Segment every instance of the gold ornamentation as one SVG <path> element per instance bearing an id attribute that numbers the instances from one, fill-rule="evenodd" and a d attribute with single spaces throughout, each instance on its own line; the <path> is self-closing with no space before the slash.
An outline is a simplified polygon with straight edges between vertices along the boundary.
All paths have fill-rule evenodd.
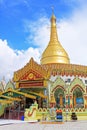
<path id="1" fill-rule="evenodd" d="M 30 73 L 28 77 L 29 79 L 33 79 L 34 75 L 33 73 Z"/>
<path id="2" fill-rule="evenodd" d="M 41 60 L 41 64 L 56 63 L 64 63 L 69 64 L 70 62 L 67 52 L 66 52 L 60 43 L 58 39 L 57 31 L 56 26 L 56 18 L 54 14 L 53 14 L 51 18 L 51 28 L 50 41 L 47 47 L 43 53 L 42 56 Z"/>
<path id="3" fill-rule="evenodd" d="M 13 78 L 14 82 L 16 82 L 24 78 L 24 76 L 30 74 L 28 73 L 32 71 L 30 70 L 34 70 L 35 73 L 36 71 L 36 73 L 41 75 L 41 77 L 47 78 L 48 74 L 48 72 L 40 65 L 33 60 L 33 58 L 31 58 L 29 62 L 21 69 L 15 72 L 14 73 L 14 77 Z"/>

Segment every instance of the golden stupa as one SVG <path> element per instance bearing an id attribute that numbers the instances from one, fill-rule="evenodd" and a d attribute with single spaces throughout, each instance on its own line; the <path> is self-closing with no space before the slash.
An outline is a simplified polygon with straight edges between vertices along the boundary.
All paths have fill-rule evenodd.
<path id="1" fill-rule="evenodd" d="M 41 64 L 57 63 L 64 63 L 69 64 L 70 62 L 69 57 L 67 53 L 60 43 L 58 39 L 57 31 L 56 24 L 56 18 L 54 14 L 52 14 L 51 21 L 51 30 L 50 39 L 49 43 L 47 47 L 43 53 L 41 59 Z"/>
<path id="2" fill-rule="evenodd" d="M 76 112 L 86 112 L 87 108 L 87 66 L 72 64 L 70 63 L 69 56 L 60 43 L 58 39 L 57 33 L 56 22 L 56 18 L 54 14 L 54 12 L 51 17 L 51 29 L 50 40 L 48 45 L 44 52 L 43 52 L 41 60 L 41 64 L 39 64 L 31 57 L 30 61 L 23 67 L 20 69 L 14 72 L 13 82 L 14 80 L 14 87 L 11 82 L 11 84 L 7 84 L 6 89 L 1 92 L 3 95 L 5 91 L 5 93 L 9 96 L 10 92 L 16 101 L 18 97 L 21 98 L 20 107 L 21 109 L 21 103 L 23 104 L 24 102 L 24 109 L 27 108 L 31 111 L 33 118 L 33 109 L 30 108 L 35 105 L 30 106 L 36 100 L 38 104 L 39 116 L 40 118 L 41 111 L 44 112 L 42 108 L 56 107 L 57 108 L 64 108 L 64 113 L 66 108 L 68 108 L 69 112 L 73 112 L 73 110 Z M 29 113 L 26 119 L 30 119 Z M 17 97 L 14 96 L 17 95 Z"/>

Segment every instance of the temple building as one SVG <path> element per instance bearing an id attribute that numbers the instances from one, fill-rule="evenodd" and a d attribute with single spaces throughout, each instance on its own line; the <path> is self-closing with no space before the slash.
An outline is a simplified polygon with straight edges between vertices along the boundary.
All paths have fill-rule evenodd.
<path id="1" fill-rule="evenodd" d="M 58 108 L 63 108 L 67 107 L 72 108 L 87 108 L 87 66 L 72 64 L 70 63 L 70 59 L 68 54 L 62 46 L 59 40 L 57 32 L 56 22 L 56 18 L 54 14 L 52 14 L 51 18 L 51 22 L 50 39 L 48 44 L 46 48 L 42 54 L 40 61 L 40 64 L 39 64 L 31 57 L 30 61 L 22 68 L 14 73 L 13 80 L 15 82 L 16 90 L 18 90 L 22 93 L 29 94 L 35 96 L 39 107 L 48 107 L 54 105 Z M 33 103 L 33 99 L 29 98 L 26 98 L 26 104 L 30 104 Z"/>

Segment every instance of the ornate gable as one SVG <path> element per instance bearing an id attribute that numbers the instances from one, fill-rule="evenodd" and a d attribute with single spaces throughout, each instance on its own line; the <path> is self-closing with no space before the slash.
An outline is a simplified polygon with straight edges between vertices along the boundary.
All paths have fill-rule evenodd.
<path id="1" fill-rule="evenodd" d="M 86 88 L 83 82 L 79 77 L 75 77 L 71 83 L 71 86 L 69 91 L 71 91 L 71 92 L 77 87 L 79 87 L 84 93 L 86 90 Z"/>
<path id="2" fill-rule="evenodd" d="M 62 86 L 63 89 L 66 90 L 64 89 L 65 83 L 61 77 L 59 75 L 56 80 L 55 79 L 55 83 L 54 81 L 51 87 L 51 91 L 54 91 L 55 88 L 56 90 L 57 86 Z"/>
<path id="3" fill-rule="evenodd" d="M 7 91 L 9 89 L 13 89 L 14 91 L 15 87 L 15 86 L 13 82 L 11 81 L 10 81 L 6 84 L 5 91 Z"/>
<path id="4" fill-rule="evenodd" d="M 37 64 L 33 59 L 32 57 L 29 62 L 30 63 L 28 63 L 21 69 L 15 72 L 14 71 L 14 75 L 13 80 L 16 81 L 20 81 L 23 80 L 21 81 L 25 80 L 23 81 L 28 80 L 33 80 L 44 79 L 42 78 L 46 79 L 48 75 L 47 71 L 40 66 L 42 65 Z"/>

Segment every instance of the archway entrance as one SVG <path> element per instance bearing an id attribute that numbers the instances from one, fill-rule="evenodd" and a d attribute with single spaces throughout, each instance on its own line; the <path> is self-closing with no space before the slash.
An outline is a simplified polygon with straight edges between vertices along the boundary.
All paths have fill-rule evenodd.
<path id="1" fill-rule="evenodd" d="M 65 105 L 65 97 L 64 90 L 61 88 L 57 88 L 55 92 L 54 91 L 54 95 L 56 103 L 56 107 L 59 108 L 63 108 Z"/>
<path id="2" fill-rule="evenodd" d="M 84 104 L 83 93 L 80 88 L 78 88 L 78 87 L 74 89 L 73 94 L 73 107 L 76 108 L 83 108 L 84 106 Z"/>

